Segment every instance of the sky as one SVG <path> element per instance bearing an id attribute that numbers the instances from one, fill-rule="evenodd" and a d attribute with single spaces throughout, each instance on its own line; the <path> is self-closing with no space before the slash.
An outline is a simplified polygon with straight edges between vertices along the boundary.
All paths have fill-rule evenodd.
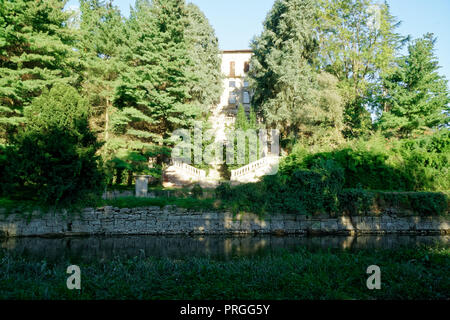
<path id="1" fill-rule="evenodd" d="M 205 14 L 214 28 L 222 50 L 247 49 L 252 38 L 262 31 L 262 24 L 268 12 L 272 6 L 275 0 L 187 0 L 196 4 Z M 450 13 L 450 0 L 386 0 L 391 8 L 391 13 L 402 23 L 397 30 L 401 35 L 411 35 L 414 39 L 428 32 L 434 33 L 437 38 L 436 51 L 441 68 L 440 72 L 450 81 L 450 21 L 448 17 Z M 118 6 L 124 16 L 129 16 L 130 6 L 134 4 L 134 0 L 115 0 L 114 4 Z M 69 0 L 67 6 L 78 6 L 78 0 Z"/>

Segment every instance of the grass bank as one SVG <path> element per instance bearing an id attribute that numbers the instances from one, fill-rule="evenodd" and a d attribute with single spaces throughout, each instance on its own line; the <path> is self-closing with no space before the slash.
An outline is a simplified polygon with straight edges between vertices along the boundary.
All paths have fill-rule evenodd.
<path id="1" fill-rule="evenodd" d="M 231 188 L 221 185 L 217 190 L 215 197 L 195 197 L 191 195 L 177 196 L 159 196 L 154 198 L 122 197 L 108 200 L 97 198 L 75 205 L 58 207 L 42 204 L 35 201 L 29 201 L 0 198 L 0 207 L 7 211 L 30 212 L 37 208 L 43 211 L 50 211 L 64 209 L 75 212 L 87 207 L 94 207 L 111 206 L 121 208 L 131 208 L 151 206 L 161 206 L 174 205 L 181 208 L 200 211 L 211 210 L 227 210 L 235 213 L 249 212 L 261 215 L 269 215 L 275 213 L 285 213 L 305 215 L 313 215 L 327 212 L 331 216 L 338 216 L 342 215 L 355 216 L 380 215 L 387 210 L 390 211 L 395 210 L 398 216 L 449 216 L 450 198 L 447 193 L 437 192 L 398 192 L 372 191 L 356 189 L 345 189 L 338 193 L 333 199 L 335 203 L 332 210 L 322 208 L 315 210 L 310 209 L 314 206 L 309 206 L 301 200 L 302 195 L 295 193 L 278 195 L 277 199 L 278 205 L 273 207 L 267 206 L 270 199 L 266 190 L 261 190 L 262 183 L 255 183 Z M 289 210 L 295 206 L 295 210 Z"/>
<path id="2" fill-rule="evenodd" d="M 88 264 L 79 264 L 82 276 L 81 283 L 82 291 L 69 291 L 66 287 L 66 267 L 77 261 L 67 261 L 52 263 L 32 258 L 27 258 L 0 251 L 0 299 L 182 299 L 359 299 L 450 299 L 450 279 L 447 268 L 450 264 L 450 248 L 435 245 L 416 248 L 403 248 L 392 250 L 369 250 L 351 251 L 329 250 L 309 251 L 303 247 L 294 252 L 282 252 L 268 256 L 247 258 L 237 258 L 227 261 L 220 261 L 204 258 L 187 258 L 183 260 L 156 259 L 149 257 L 137 257 L 130 259 L 115 259 L 111 261 Z M 381 290 L 368 290 L 366 286 L 367 274 L 367 267 L 375 264 L 381 267 Z"/>

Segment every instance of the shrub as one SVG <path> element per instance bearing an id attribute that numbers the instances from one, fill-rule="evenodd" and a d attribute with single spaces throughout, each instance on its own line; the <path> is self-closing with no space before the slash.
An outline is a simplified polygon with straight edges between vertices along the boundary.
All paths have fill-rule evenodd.
<path id="1" fill-rule="evenodd" d="M 416 215 L 431 216 L 448 215 L 448 198 L 444 193 L 424 192 L 392 192 L 370 191 L 359 189 L 345 189 L 339 195 L 339 204 L 340 212 L 345 215 L 357 216 L 361 215 L 378 214 L 395 208 L 397 215 Z"/>
<path id="2" fill-rule="evenodd" d="M 429 216 L 448 215 L 448 196 L 442 193 L 426 192 L 412 192 L 398 193 L 380 192 L 377 193 L 379 205 L 385 207 L 393 207 L 409 211 L 414 214 Z"/>
<path id="3" fill-rule="evenodd" d="M 26 132 L 17 137 L 15 148 L 9 149 L 7 170 L 11 173 L 9 183 L 12 193 L 23 198 L 33 197 L 47 204 L 55 204 L 61 202 L 73 203 L 86 198 L 93 194 L 98 195 L 102 189 L 103 176 L 99 168 L 99 159 L 96 155 L 96 140 L 94 136 L 77 136 L 60 129 L 53 128 L 48 130 Z"/>
<path id="4" fill-rule="evenodd" d="M 13 197 L 24 199 L 35 199 L 48 204 L 66 203 L 71 204 L 89 199 L 98 197 L 103 188 L 103 173 L 100 169 L 100 158 L 95 154 L 101 145 L 89 128 L 88 121 L 88 107 L 85 102 L 74 89 L 68 86 L 57 85 L 50 91 L 40 96 L 26 112 L 27 127 L 11 138 L 11 146 L 6 149 L 6 169 L 8 176 L 2 178 L 3 182 L 7 185 Z"/>
<path id="5" fill-rule="evenodd" d="M 406 191 L 437 191 L 450 189 L 450 173 L 449 169 L 450 157 L 450 132 L 444 129 L 442 131 L 419 139 L 391 141 L 376 136 L 368 140 L 355 140 L 348 143 L 335 150 L 318 152 L 310 152 L 303 148 L 296 147 L 293 153 L 284 159 L 280 165 L 280 174 L 291 175 L 296 169 L 312 169 L 318 161 L 333 161 L 343 168 L 345 179 L 345 188 L 351 189 L 360 188 L 371 190 Z"/>
<path id="6" fill-rule="evenodd" d="M 217 188 L 216 186 L 215 193 L 216 197 L 225 200 L 230 200 L 232 197 L 232 193 L 230 184 L 226 183 L 221 183 Z"/>
<path id="7" fill-rule="evenodd" d="M 201 198 L 203 195 L 203 191 L 202 187 L 198 184 L 197 185 L 196 183 L 192 189 L 192 196 L 197 199 Z"/>
<path id="8" fill-rule="evenodd" d="M 339 199 L 339 210 L 341 214 L 346 215 L 354 216 L 365 215 L 369 214 L 373 208 L 375 199 L 375 194 L 376 193 L 360 189 L 346 189 L 341 192 L 338 197 Z"/>
<path id="9" fill-rule="evenodd" d="M 7 187 L 5 182 L 6 180 L 7 174 L 8 174 L 6 170 L 7 160 L 6 152 L 5 148 L 1 145 L 0 146 L 0 195 L 2 195 L 6 194 L 8 188 Z"/>
<path id="10" fill-rule="evenodd" d="M 266 176 L 261 182 L 257 183 L 246 184 L 234 187 L 223 184 L 216 189 L 216 194 L 218 198 L 230 202 L 235 211 L 248 211 L 257 213 L 272 212 L 304 214 L 312 214 L 320 212 L 335 212 L 338 207 L 338 193 L 342 188 L 344 182 L 343 171 L 337 164 L 331 161 L 318 161 L 311 170 L 296 170 L 290 176 L 282 175 Z"/>
<path id="11" fill-rule="evenodd" d="M 450 159 L 450 133 L 447 129 L 434 135 L 423 137 L 419 139 L 402 141 L 394 151 L 403 161 L 403 171 L 410 177 L 413 182 L 412 190 L 450 190 L 450 173 L 449 169 Z"/>

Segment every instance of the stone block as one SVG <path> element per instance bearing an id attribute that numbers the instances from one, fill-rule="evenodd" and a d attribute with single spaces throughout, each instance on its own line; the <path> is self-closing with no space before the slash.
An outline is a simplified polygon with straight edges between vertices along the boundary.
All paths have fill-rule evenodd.
<path id="1" fill-rule="evenodd" d="M 322 232 L 327 232 L 325 233 L 333 232 L 337 232 L 338 230 L 338 224 L 336 219 L 324 219 L 326 220 L 322 220 L 321 223 L 320 227 Z"/>

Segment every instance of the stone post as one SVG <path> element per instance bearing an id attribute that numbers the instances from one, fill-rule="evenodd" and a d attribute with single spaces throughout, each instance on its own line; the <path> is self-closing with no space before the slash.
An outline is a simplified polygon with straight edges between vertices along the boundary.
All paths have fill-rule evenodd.
<path id="1" fill-rule="evenodd" d="M 138 197 L 147 197 L 148 191 L 148 181 L 150 177 L 151 176 L 145 175 L 137 175 L 139 176 L 135 176 L 136 180 L 135 187 L 135 196 Z"/>

